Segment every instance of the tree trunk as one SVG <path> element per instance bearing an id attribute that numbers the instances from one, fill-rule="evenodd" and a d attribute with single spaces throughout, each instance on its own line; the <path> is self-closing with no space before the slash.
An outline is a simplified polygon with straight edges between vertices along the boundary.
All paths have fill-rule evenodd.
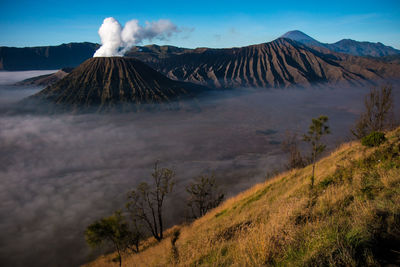
<path id="1" fill-rule="evenodd" d="M 314 177 L 315 173 L 315 159 L 314 157 L 313 164 L 312 172 L 311 183 L 311 188 L 313 188 L 314 184 L 315 175 Z"/>
<path id="2" fill-rule="evenodd" d="M 159 204 L 158 211 L 158 215 L 159 225 L 160 235 L 159 233 L 160 240 L 163 239 L 163 229 L 162 214 L 161 205 L 163 204 Z"/>
<path id="3" fill-rule="evenodd" d="M 314 145 L 313 158 L 313 165 L 312 172 L 311 183 L 311 187 L 312 189 L 314 185 L 315 173 L 315 169 L 316 153 L 316 145 Z"/>
<path id="4" fill-rule="evenodd" d="M 147 201 L 151 211 L 152 215 L 154 231 L 155 235 L 153 236 L 159 241 L 160 241 L 160 237 L 158 232 L 158 228 L 157 225 L 155 212 L 152 204 L 148 196 L 147 197 Z"/>
<path id="5" fill-rule="evenodd" d="M 115 243 L 115 247 L 117 251 L 118 256 L 119 264 L 120 267 L 122 266 L 122 259 L 120 249 L 118 245 L 116 244 Z"/>

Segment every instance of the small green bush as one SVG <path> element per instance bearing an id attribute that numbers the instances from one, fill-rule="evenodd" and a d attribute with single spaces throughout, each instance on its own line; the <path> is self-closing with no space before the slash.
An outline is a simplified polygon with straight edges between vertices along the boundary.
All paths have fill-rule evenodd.
<path id="1" fill-rule="evenodd" d="M 330 176 L 328 176 L 328 177 L 321 181 L 319 185 L 321 189 L 325 189 L 330 186 L 330 185 L 334 183 L 334 177 Z"/>
<path id="2" fill-rule="evenodd" d="M 363 146 L 372 147 L 378 146 L 381 144 L 386 141 L 385 134 L 381 132 L 373 132 L 368 135 L 362 138 L 361 142 Z"/>

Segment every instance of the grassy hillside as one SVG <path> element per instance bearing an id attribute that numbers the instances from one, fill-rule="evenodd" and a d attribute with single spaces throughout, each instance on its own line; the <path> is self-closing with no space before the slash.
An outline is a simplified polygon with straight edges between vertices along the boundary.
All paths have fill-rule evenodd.
<path id="1" fill-rule="evenodd" d="M 188 225 L 177 226 L 167 232 L 167 237 L 160 243 L 150 240 L 146 241 L 146 248 L 139 254 L 126 255 L 123 259 L 123 266 L 163 266 L 167 265 L 186 266 L 258 266 L 263 265 L 286 266 L 368 266 L 400 264 L 400 128 L 387 134 L 387 141 L 377 148 L 368 148 L 361 146 L 359 142 L 347 143 L 318 162 L 314 192 L 310 194 L 310 182 L 311 166 L 283 173 L 236 196 L 201 218 Z M 110 255 L 99 258 L 87 266 L 112 266 Z M 180 234 L 173 250 L 171 243 L 171 233 L 179 228 Z"/>

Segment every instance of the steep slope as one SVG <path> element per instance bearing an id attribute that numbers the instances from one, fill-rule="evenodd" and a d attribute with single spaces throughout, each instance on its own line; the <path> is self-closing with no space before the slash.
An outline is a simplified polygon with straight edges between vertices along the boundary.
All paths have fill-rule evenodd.
<path id="1" fill-rule="evenodd" d="M 381 60 L 384 60 L 382 61 L 398 64 L 400 64 L 400 54 L 398 54 L 396 55 L 386 56 L 381 58 Z"/>
<path id="2" fill-rule="evenodd" d="M 72 68 L 64 68 L 52 74 L 41 75 L 39 76 L 30 78 L 16 83 L 16 85 L 25 85 L 46 86 L 51 85 L 62 79 L 66 76 L 72 71 Z"/>
<path id="3" fill-rule="evenodd" d="M 283 173 L 274 178 L 256 186 L 224 203 L 219 207 L 192 223 L 175 227 L 167 232 L 167 237 L 160 244 L 150 239 L 143 244 L 142 252 L 138 254 L 123 255 L 123 266 L 308 266 L 398 266 L 400 262 L 399 250 L 400 245 L 400 128 L 386 135 L 388 140 L 378 148 L 366 148 L 355 142 L 345 144 L 317 163 L 315 190 L 311 194 L 309 187 L 312 166 Z M 107 255 L 86 266 L 117 266 L 110 261 L 115 255 Z M 172 232 L 178 230 L 180 234 L 173 250 L 171 246 Z"/>
<path id="4" fill-rule="evenodd" d="M 201 92 L 208 89 L 201 86 L 171 80 L 151 68 L 139 60 L 131 58 L 113 57 L 96 57 L 86 61 L 76 68 L 66 77 L 55 84 L 46 88 L 35 95 L 31 98 L 46 100 L 59 106 L 66 109 L 79 109 L 94 108 L 98 110 L 102 110 L 117 107 L 123 105 L 135 104 L 136 109 L 140 104 L 153 104 L 170 102 L 188 97 L 192 97 Z"/>
<path id="5" fill-rule="evenodd" d="M 271 42 L 239 48 L 225 49 L 197 49 L 177 55 L 173 55 L 149 64 L 172 79 L 192 82 L 218 88 L 267 87 L 285 87 L 293 85 L 308 85 L 314 83 L 336 83 L 340 82 L 359 83 L 364 81 L 392 77 L 398 77 L 400 73 L 400 65 L 390 64 L 370 59 L 363 59 L 335 53 L 328 50 L 316 50 L 289 39 L 281 38 Z"/>
<path id="6" fill-rule="evenodd" d="M 0 70 L 43 70 L 60 69 L 66 67 L 74 67 L 80 64 L 87 59 L 92 57 L 99 45 L 97 44 L 85 42 L 86 43 L 70 43 L 57 46 L 29 47 L 22 48 L 10 47 L 0 47 Z"/>
<path id="7" fill-rule="evenodd" d="M 356 41 L 351 39 L 343 39 L 335 43 L 330 44 L 328 43 L 322 43 L 316 40 L 302 32 L 297 30 L 288 32 L 281 37 L 287 38 L 301 43 L 308 46 L 315 47 L 320 47 L 329 49 L 335 52 L 343 53 L 358 56 L 381 57 L 395 55 L 400 55 L 400 50 L 394 49 L 393 47 L 387 46 L 379 42 L 377 43 Z"/>

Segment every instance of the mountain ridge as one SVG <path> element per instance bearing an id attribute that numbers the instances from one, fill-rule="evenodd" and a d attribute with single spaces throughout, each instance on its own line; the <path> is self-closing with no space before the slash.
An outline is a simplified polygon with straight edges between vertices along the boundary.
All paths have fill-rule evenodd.
<path id="1" fill-rule="evenodd" d="M 360 84 L 361 82 L 384 78 L 399 77 L 400 65 L 383 63 L 385 62 L 352 56 L 333 52 L 327 49 L 323 49 L 318 47 L 314 48 L 286 38 L 280 38 L 271 42 L 237 48 L 228 48 L 216 49 L 206 48 L 199 50 L 192 50 L 151 61 L 145 61 L 152 67 L 172 79 L 191 82 L 217 88 L 272 87 L 287 87 L 295 85 L 306 85 L 321 83 L 336 83 L 343 82 Z M 131 53 L 132 57 L 143 56 L 143 52 Z"/>
<path id="2" fill-rule="evenodd" d="M 390 46 L 387 46 L 379 42 L 376 43 L 364 41 L 358 41 L 346 38 L 338 41 L 334 43 L 323 43 L 318 41 L 304 33 L 298 30 L 290 31 L 281 36 L 281 37 L 290 39 L 301 43 L 305 45 L 321 47 L 329 49 L 336 52 L 359 56 L 382 57 L 400 54 L 400 50 L 394 48 Z"/>
<path id="3" fill-rule="evenodd" d="M 171 46 L 163 46 L 151 45 L 134 47 L 126 53 L 127 57 L 139 59 L 173 80 L 191 82 L 209 87 L 220 88 L 238 88 L 253 87 L 274 88 L 294 86 L 307 86 L 320 83 L 330 83 L 334 84 L 342 82 L 353 84 L 372 83 L 377 80 L 388 78 L 399 78 L 400 65 L 396 64 L 396 56 L 383 57 L 379 59 L 357 57 L 342 53 L 337 53 L 323 46 L 308 45 L 286 38 L 279 38 L 271 42 L 242 47 L 213 49 L 214 48 L 204 48 L 190 49 Z M 298 38 L 307 38 L 311 42 L 315 41 L 310 37 L 298 32 Z M 51 82 L 57 81 L 56 77 Z"/>
<path id="4" fill-rule="evenodd" d="M 94 52 L 98 49 L 99 45 L 94 43 L 85 42 L 81 43 L 69 43 L 56 46 L 50 46 L 28 47 L 21 48 L 13 47 L 6 47 L 4 46 L 0 47 L 0 70 L 18 71 L 23 70 L 43 70 L 60 69 L 66 67 L 74 67 L 80 64 L 87 59 L 93 56 Z"/>
<path id="5" fill-rule="evenodd" d="M 93 56 L 94 52 L 101 46 L 99 44 L 87 42 L 81 43 L 73 43 L 63 44 L 56 46 L 20 47 L 14 47 L 0 46 L 0 70 L 11 70 L 9 71 L 24 70 L 59 69 L 65 67 L 74 67 Z M 281 36 L 282 37 L 294 40 L 304 44 L 326 48 L 338 52 L 362 56 L 383 57 L 400 54 L 400 50 L 379 43 L 363 42 L 359 42 L 348 39 L 344 39 L 333 44 L 325 44 L 318 41 L 300 31 L 290 31 Z M 143 61 L 156 61 L 174 55 L 183 54 L 189 52 L 200 52 L 208 48 L 185 48 L 170 46 L 147 45 L 145 46 L 136 46 L 131 48 L 124 56 L 134 56 Z M 144 51 L 146 54 L 139 54 Z"/>

